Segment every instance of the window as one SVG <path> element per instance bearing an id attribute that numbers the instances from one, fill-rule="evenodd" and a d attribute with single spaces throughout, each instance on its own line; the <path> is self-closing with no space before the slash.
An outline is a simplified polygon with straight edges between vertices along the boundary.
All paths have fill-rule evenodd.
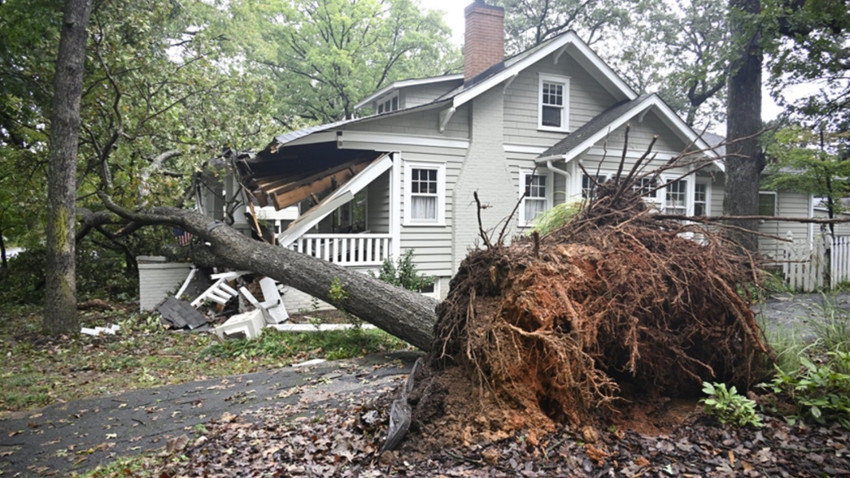
<path id="1" fill-rule="evenodd" d="M 703 216 L 708 215 L 708 183 L 695 182 L 694 201 L 694 207 L 693 216 Z"/>
<path id="2" fill-rule="evenodd" d="M 405 224 L 443 225 L 445 220 L 445 165 L 405 163 Z"/>
<path id="3" fill-rule="evenodd" d="M 582 175 L 582 199 L 592 199 L 596 197 L 597 184 L 601 184 L 607 180 L 607 175 L 595 175 L 595 184 L 588 175 Z"/>
<path id="4" fill-rule="evenodd" d="M 398 110 L 399 106 L 398 99 L 398 94 L 396 93 L 389 97 L 385 97 L 378 101 L 377 110 L 378 114 L 386 113 Z"/>
<path id="5" fill-rule="evenodd" d="M 557 76 L 540 74 L 539 83 L 539 122 L 538 127 L 543 130 L 560 131 L 568 131 L 568 110 L 569 78 Z"/>
<path id="6" fill-rule="evenodd" d="M 669 184 L 666 189 L 666 198 L 664 211 L 666 214 L 687 215 L 687 180 L 678 180 Z"/>
<path id="7" fill-rule="evenodd" d="M 652 199 L 654 200 L 656 196 L 656 191 L 655 191 L 658 186 L 658 182 L 657 178 L 653 177 L 643 177 L 633 186 L 633 190 L 639 193 L 642 197 Z"/>
<path id="8" fill-rule="evenodd" d="M 776 192 L 759 192 L 758 215 L 763 216 L 776 216 Z"/>
<path id="9" fill-rule="evenodd" d="M 534 174 L 529 171 L 520 171 L 520 177 L 521 193 L 524 193 L 521 206 L 520 221 L 521 226 L 529 225 L 536 217 L 548 208 L 547 189 L 547 175 Z"/>

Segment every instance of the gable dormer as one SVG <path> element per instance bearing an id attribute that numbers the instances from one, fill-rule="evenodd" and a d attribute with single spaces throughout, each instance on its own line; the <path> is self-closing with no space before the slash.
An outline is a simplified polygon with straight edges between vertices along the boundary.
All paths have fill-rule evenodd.
<path id="1" fill-rule="evenodd" d="M 395 82 L 367 97 L 355 105 L 355 110 L 370 110 L 369 114 L 383 114 L 431 103 L 459 86 L 463 83 L 463 75 L 457 74 L 435 77 L 406 80 Z"/>

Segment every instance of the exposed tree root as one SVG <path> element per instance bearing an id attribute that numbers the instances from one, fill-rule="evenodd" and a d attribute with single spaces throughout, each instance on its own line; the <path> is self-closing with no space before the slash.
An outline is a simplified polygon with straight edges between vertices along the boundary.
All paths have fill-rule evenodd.
<path id="1" fill-rule="evenodd" d="M 752 282 L 754 265 L 721 237 L 697 225 L 657 219 L 629 184 L 613 181 L 598 186 L 599 197 L 564 227 L 545 237 L 519 239 L 509 246 L 498 245 L 470 253 L 452 281 L 449 297 L 437 308 L 438 319 L 428 364 L 416 380 L 414 425 L 444 437 L 454 429 L 465 439 L 472 429 L 491 434 L 523 427 L 546 428 L 555 423 L 581 424 L 616 410 L 619 403 L 654 395 L 672 397 L 697 394 L 703 380 L 731 382 L 746 390 L 758 377 L 758 365 L 768 352 L 747 299 L 736 292 L 739 285 Z"/>

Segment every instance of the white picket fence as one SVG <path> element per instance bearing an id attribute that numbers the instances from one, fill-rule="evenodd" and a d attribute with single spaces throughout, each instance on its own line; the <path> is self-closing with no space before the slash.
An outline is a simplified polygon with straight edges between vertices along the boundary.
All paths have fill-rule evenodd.
<path id="1" fill-rule="evenodd" d="M 810 292 L 822 289 L 826 286 L 833 289 L 842 282 L 850 281 L 850 236 L 839 236 L 833 237 L 826 235 L 815 240 L 812 248 L 805 244 L 793 244 L 785 248 L 782 260 L 783 273 L 787 285 L 793 290 L 805 292 Z"/>

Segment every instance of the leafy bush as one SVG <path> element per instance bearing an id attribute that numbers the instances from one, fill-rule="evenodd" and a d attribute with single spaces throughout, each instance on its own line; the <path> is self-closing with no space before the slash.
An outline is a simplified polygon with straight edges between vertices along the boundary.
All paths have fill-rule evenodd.
<path id="1" fill-rule="evenodd" d="M 546 235 L 561 227 L 581 211 L 581 202 L 559 203 L 536 217 L 533 223 L 533 227 L 529 233 L 536 231 L 542 236 Z"/>
<path id="2" fill-rule="evenodd" d="M 380 270 L 376 276 L 370 272 L 371 276 L 388 283 L 410 290 L 418 292 L 427 287 L 431 286 L 434 282 L 434 278 L 419 274 L 416 266 L 412 259 L 414 251 L 413 249 L 409 249 L 398 259 L 397 263 L 390 258 L 385 259 Z"/>
<path id="3" fill-rule="evenodd" d="M 799 358 L 804 367 L 796 372 L 788 373 L 777 367 L 775 376 L 770 383 L 761 385 L 774 393 L 787 396 L 796 407 L 796 414 L 790 418 L 804 417 L 812 419 L 819 424 L 824 424 L 834 420 L 850 431 L 850 352 L 831 351 L 826 354 L 828 358 L 824 363 L 816 363 L 803 355 Z"/>
<path id="4" fill-rule="evenodd" d="M 728 388 L 722 383 L 704 382 L 702 392 L 709 396 L 699 401 L 704 405 L 705 412 L 718 418 L 721 423 L 743 426 L 763 427 L 761 417 L 756 411 L 756 402 L 738 393 L 735 385 Z"/>

